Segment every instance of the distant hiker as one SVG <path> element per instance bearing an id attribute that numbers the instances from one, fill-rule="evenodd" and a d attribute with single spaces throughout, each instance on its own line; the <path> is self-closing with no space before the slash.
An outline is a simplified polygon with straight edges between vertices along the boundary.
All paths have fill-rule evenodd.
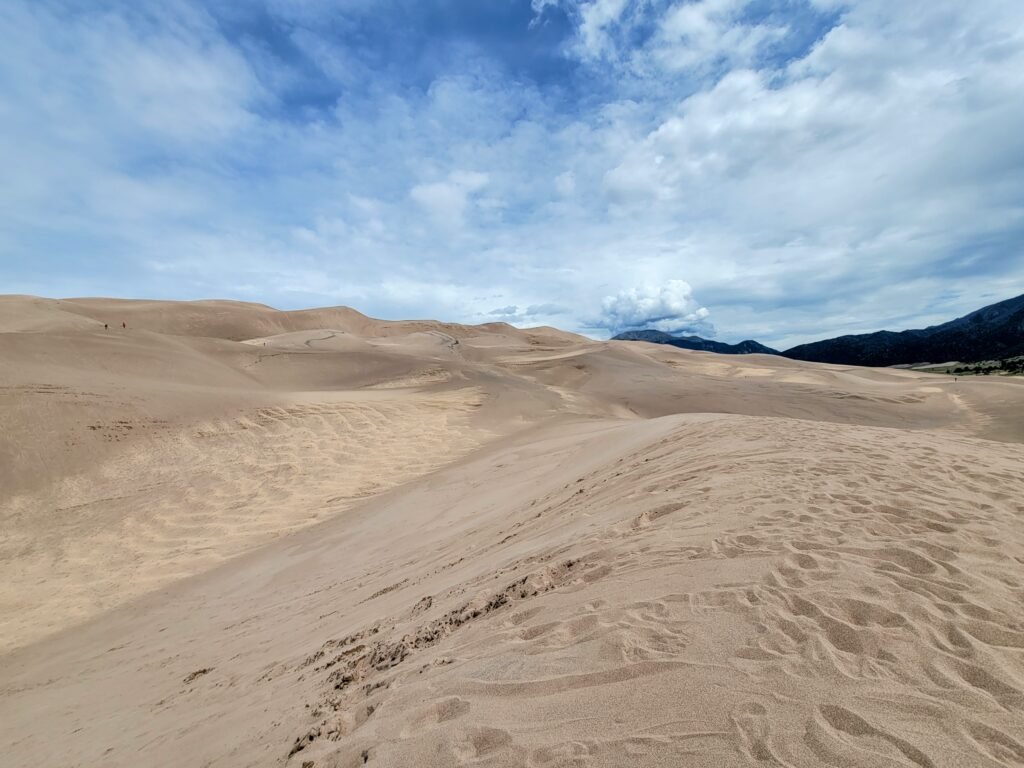
<path id="1" fill-rule="evenodd" d="M 108 325 L 106 322 L 104 325 L 104 329 L 107 330 L 108 330 Z"/>
<path id="2" fill-rule="evenodd" d="M 123 329 L 126 329 L 126 323 L 124 322 L 122 322 L 122 325 Z"/>

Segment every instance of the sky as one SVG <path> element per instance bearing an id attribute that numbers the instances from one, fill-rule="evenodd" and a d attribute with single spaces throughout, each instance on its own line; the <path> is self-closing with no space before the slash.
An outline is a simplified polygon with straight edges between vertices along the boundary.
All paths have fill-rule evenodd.
<path id="1" fill-rule="evenodd" d="M 838 334 L 926 326 L 1024 292 L 1024 2 L 1012 0 L 163 0 L 4 0 L 0 10 L 0 293 L 178 299 L 233 298 L 287 309 L 344 304 L 376 317 L 551 325 L 601 338 L 628 329 L 653 328 L 732 341 L 750 338 L 781 348 Z"/>

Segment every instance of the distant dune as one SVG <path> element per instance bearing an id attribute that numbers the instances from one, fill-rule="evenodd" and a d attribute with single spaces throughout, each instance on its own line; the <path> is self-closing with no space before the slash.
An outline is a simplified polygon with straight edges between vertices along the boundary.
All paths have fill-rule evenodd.
<path id="1" fill-rule="evenodd" d="M 1024 766 L 1024 381 L 808 363 L 767 355 L 724 356 L 641 342 L 597 342 L 555 329 L 372 319 L 346 307 L 286 312 L 236 301 L 166 302 L 7 296 L 0 299 L 0 735 L 5 766 L 741 766 Z"/>

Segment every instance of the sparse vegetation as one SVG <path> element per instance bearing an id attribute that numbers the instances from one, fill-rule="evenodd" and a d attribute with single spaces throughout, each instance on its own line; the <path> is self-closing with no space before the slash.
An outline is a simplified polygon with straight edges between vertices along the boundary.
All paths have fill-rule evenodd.
<path id="1" fill-rule="evenodd" d="M 920 369 L 930 372 L 941 373 L 958 376 L 977 375 L 1024 375 L 1024 355 L 1000 360 L 979 361 L 975 363 L 961 365 L 954 367 L 949 366 L 938 368 Z"/>

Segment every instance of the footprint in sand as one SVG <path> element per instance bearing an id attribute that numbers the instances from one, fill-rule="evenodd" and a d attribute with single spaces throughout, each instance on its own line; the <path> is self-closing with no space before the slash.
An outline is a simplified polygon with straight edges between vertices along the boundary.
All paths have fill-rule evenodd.
<path id="1" fill-rule="evenodd" d="M 478 758 L 484 757 L 512 746 L 512 736 L 507 730 L 489 727 L 478 727 L 466 732 L 464 736 L 455 746 L 455 753 L 461 764 L 465 764 Z"/>
<path id="2" fill-rule="evenodd" d="M 917 765 L 921 768 L 933 768 L 935 764 L 925 753 L 905 740 L 879 727 L 873 725 L 856 713 L 842 706 L 824 704 L 818 707 L 817 715 L 809 724 L 805 734 L 805 740 L 813 752 L 827 764 L 869 767 L 892 763 Z"/>
<path id="3" fill-rule="evenodd" d="M 401 734 L 402 738 L 409 738 L 435 725 L 454 720 L 467 714 L 470 710 L 469 702 L 457 696 L 450 696 L 435 702 L 414 718 L 410 725 L 404 729 Z"/>
<path id="4" fill-rule="evenodd" d="M 770 746 L 770 735 L 766 708 L 755 702 L 750 702 L 739 706 L 732 714 L 731 718 L 739 739 L 739 750 L 747 757 L 758 762 L 767 762 L 771 764 L 782 764 L 773 752 Z"/>

